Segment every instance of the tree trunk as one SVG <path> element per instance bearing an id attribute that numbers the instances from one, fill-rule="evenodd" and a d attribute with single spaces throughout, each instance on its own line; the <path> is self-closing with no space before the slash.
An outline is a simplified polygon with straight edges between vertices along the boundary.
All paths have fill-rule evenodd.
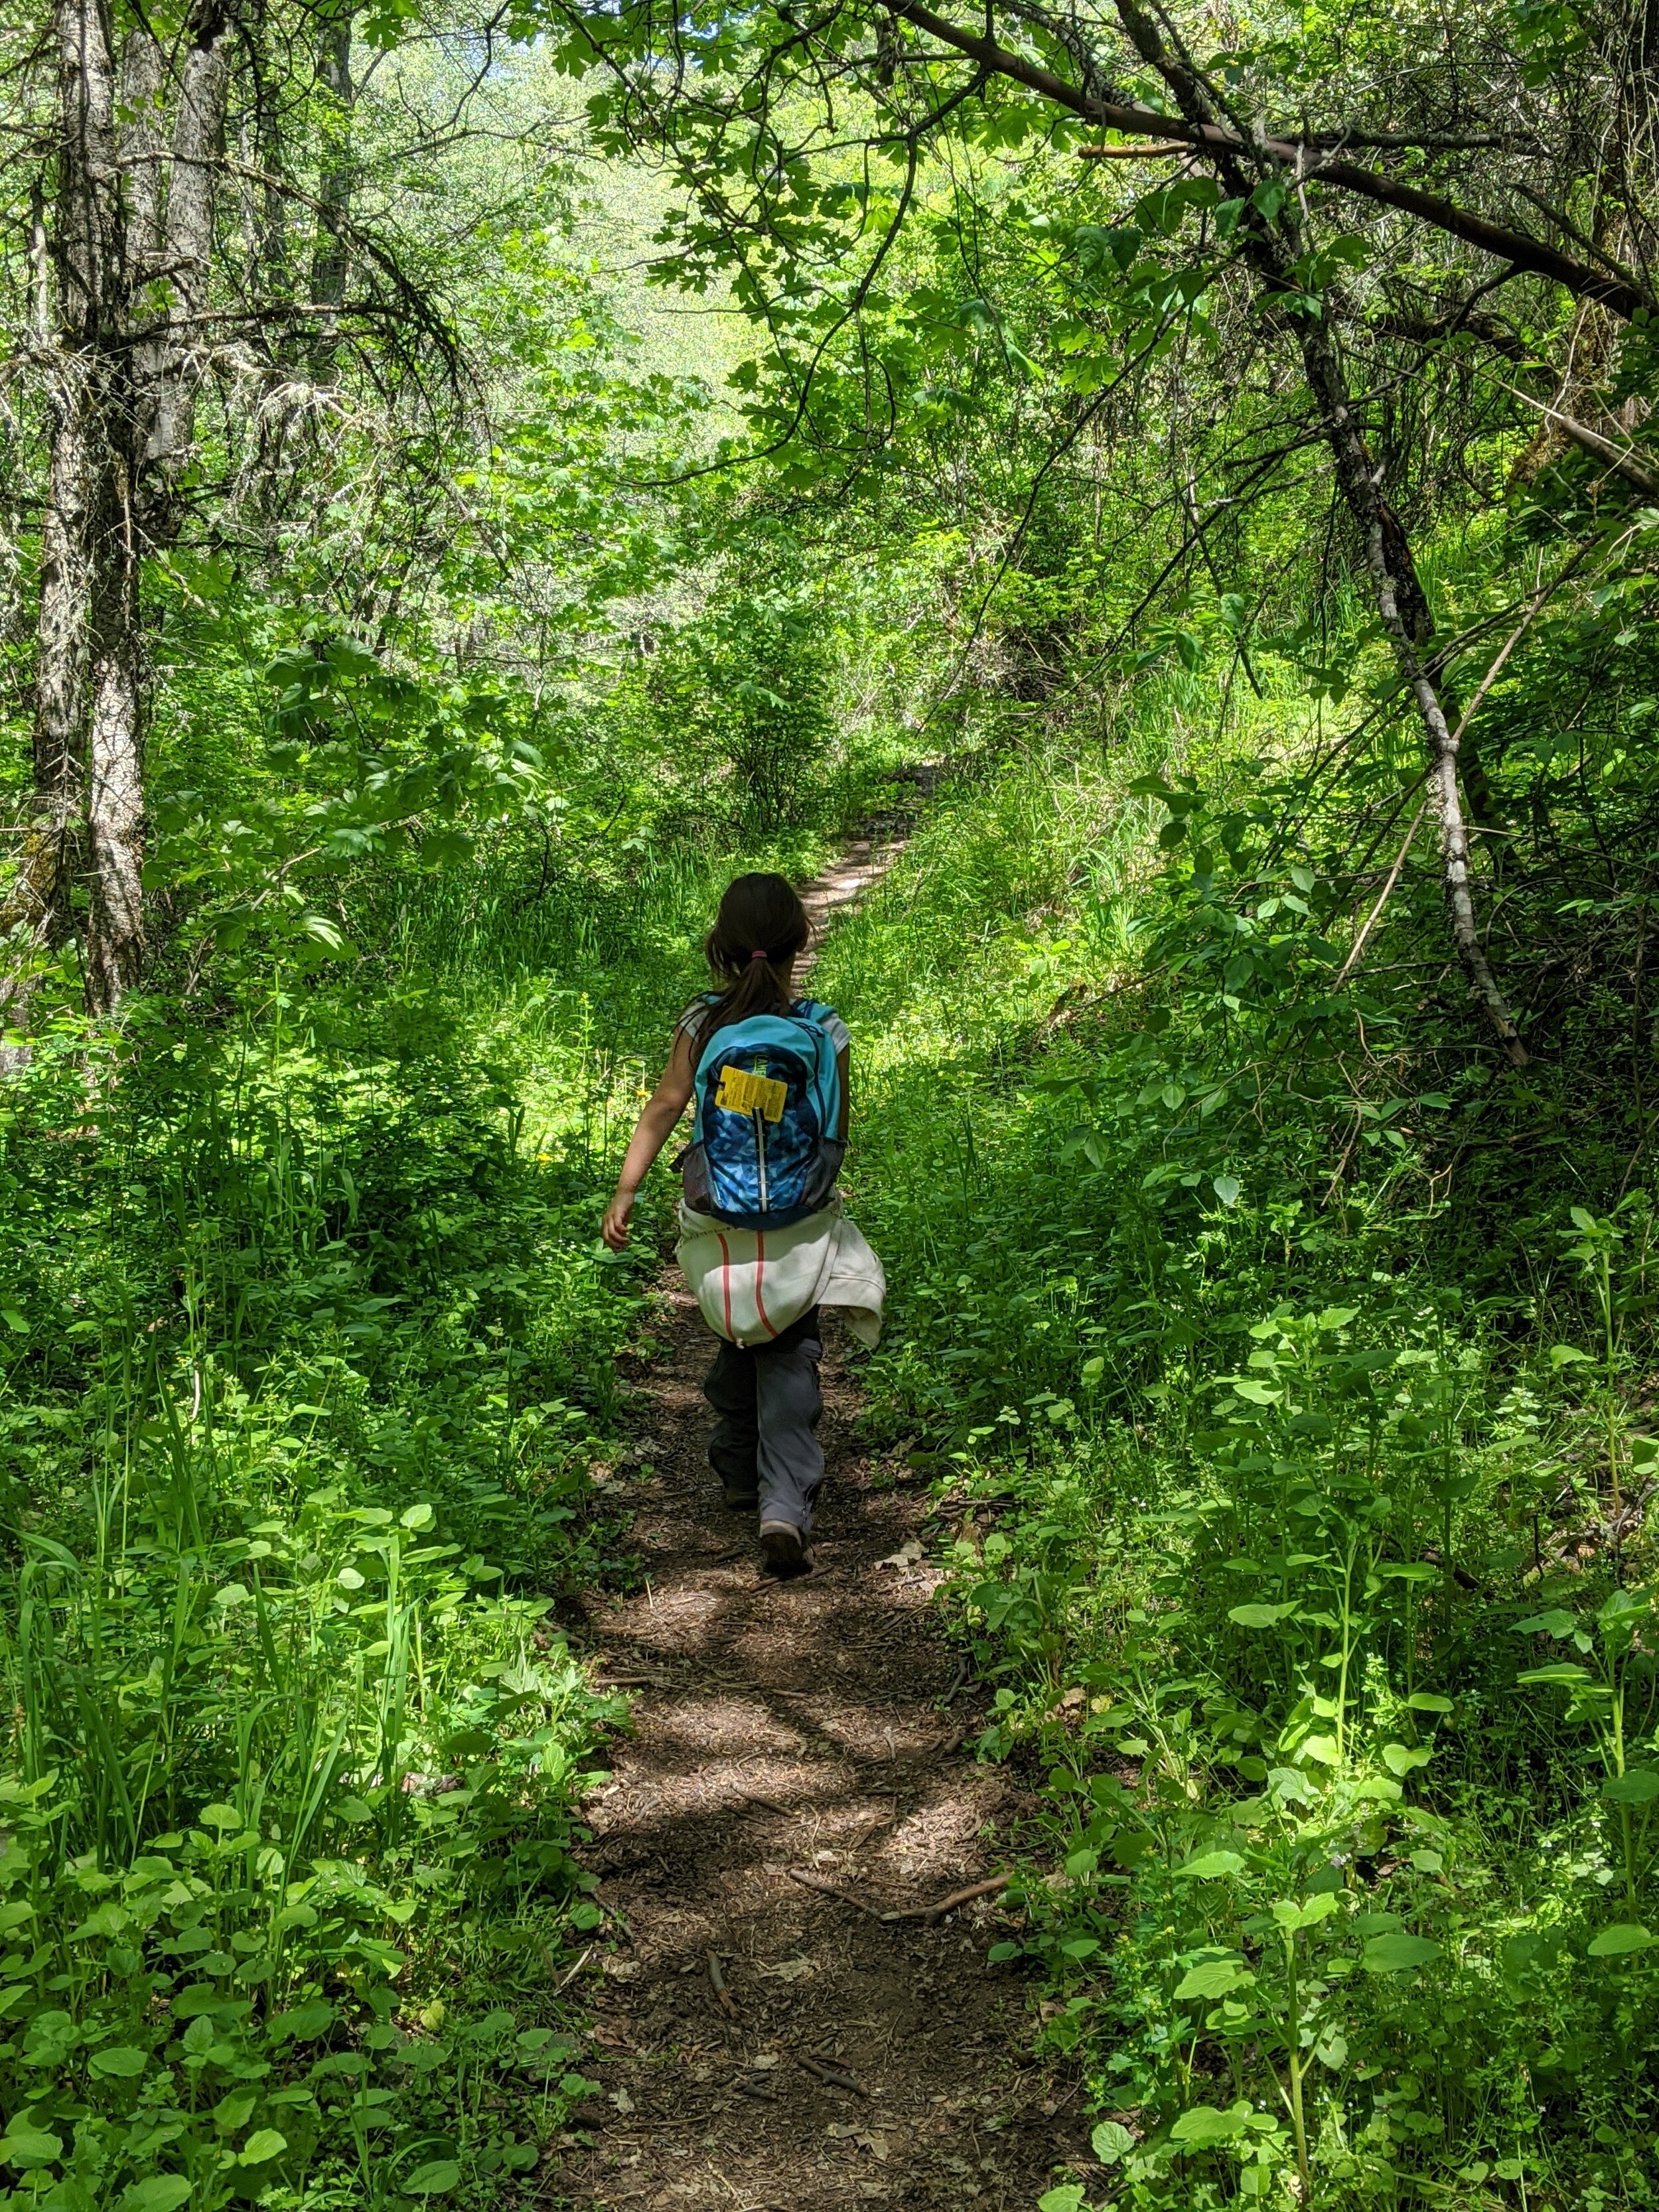
<path id="1" fill-rule="evenodd" d="M 1507 1057 L 1517 1066 L 1528 1058 L 1485 952 L 1474 917 L 1468 874 L 1468 836 L 1458 776 L 1459 745 L 1448 720 L 1444 700 L 1425 658 L 1434 623 L 1405 531 L 1381 489 L 1380 471 L 1369 453 L 1328 325 L 1322 316 L 1300 311 L 1292 319 L 1307 378 L 1334 462 L 1338 486 L 1360 535 L 1364 561 L 1400 677 L 1417 706 L 1429 756 L 1431 787 L 1440 830 L 1443 871 L 1454 945 L 1469 986 Z M 1218 119 L 1201 78 L 1184 57 L 1170 52 L 1159 32 L 1132 0 L 1117 0 L 1118 15 L 1138 52 L 1163 77 L 1187 121 L 1212 125 Z M 1250 210 L 1246 234 L 1250 258 L 1270 292 L 1295 289 L 1290 273 L 1295 257 L 1280 229 Z M 1230 192 L 1248 202 L 1254 181 L 1239 156 L 1227 152 L 1217 159 Z"/>
<path id="2" fill-rule="evenodd" d="M 350 68 L 354 22 L 354 9 L 348 0 L 324 27 L 319 41 L 317 64 L 319 80 L 326 94 L 316 229 L 311 274 L 311 300 L 316 307 L 337 310 L 344 301 L 348 266 L 346 232 L 353 180 L 351 123 L 355 93 Z M 331 374 L 337 326 L 331 315 L 319 319 L 318 337 L 313 346 L 313 373 L 323 381 Z"/>
<path id="3" fill-rule="evenodd" d="M 163 261 L 170 297 L 152 391 L 145 396 L 148 423 L 145 458 L 150 478 L 145 504 L 149 535 L 164 544 L 176 536 L 179 519 L 174 512 L 179 482 L 193 442 L 195 397 L 204 366 L 207 341 L 198 321 L 207 305 L 214 235 L 218 170 L 228 88 L 228 66 L 222 43 L 226 25 L 221 0 L 204 0 L 196 11 L 191 45 L 182 70 L 166 211 Z"/>
<path id="4" fill-rule="evenodd" d="M 224 0 L 197 0 L 182 64 L 170 146 L 162 128 L 167 59 L 143 21 L 130 34 L 118 77 L 107 0 L 56 0 L 52 26 L 58 58 L 58 140 L 50 212 L 36 208 L 33 337 L 47 368 L 48 490 L 43 514 L 36 672 L 33 818 L 0 921 L 22 957 L 11 982 L 0 984 L 0 1016 L 26 1017 L 31 954 L 74 930 L 73 890 L 86 884 L 85 963 L 88 1005 L 111 1012 L 139 977 L 143 957 L 144 655 L 139 587 L 144 551 L 177 536 L 179 483 L 193 440 L 194 401 L 206 350 L 199 319 L 208 300 L 219 149 L 228 94 Z"/>

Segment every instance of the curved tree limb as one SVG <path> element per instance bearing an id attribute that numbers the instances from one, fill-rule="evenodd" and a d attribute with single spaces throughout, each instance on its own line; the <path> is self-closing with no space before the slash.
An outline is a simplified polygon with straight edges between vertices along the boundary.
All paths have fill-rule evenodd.
<path id="1" fill-rule="evenodd" d="M 1647 294 L 1620 276 L 1588 265 L 1534 236 L 1492 222 L 1437 195 L 1340 158 L 1321 142 L 1266 137 L 1250 142 L 1222 124 L 1169 116 L 1080 90 L 1042 65 L 938 15 L 920 0 L 891 0 L 892 13 L 994 73 L 1017 82 L 1092 124 L 1149 137 L 1182 140 L 1202 152 L 1255 161 L 1263 158 L 1291 169 L 1300 183 L 1323 185 L 1413 216 L 1428 226 L 1559 284 L 1577 297 L 1595 301 L 1626 319 L 1655 305 Z"/>

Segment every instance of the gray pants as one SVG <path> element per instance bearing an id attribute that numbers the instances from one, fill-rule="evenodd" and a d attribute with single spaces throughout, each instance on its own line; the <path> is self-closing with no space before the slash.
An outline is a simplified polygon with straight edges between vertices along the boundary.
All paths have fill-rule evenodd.
<path id="1" fill-rule="evenodd" d="M 817 1310 L 815 1307 L 764 1347 L 744 1348 L 722 1341 L 704 1384 L 704 1395 L 719 1417 L 707 1454 L 731 1504 L 757 1498 L 762 1519 L 788 1522 L 806 1535 L 812 1526 L 812 1509 L 823 1474 L 823 1454 L 814 1433 L 823 1411 L 817 1370 L 822 1354 Z"/>

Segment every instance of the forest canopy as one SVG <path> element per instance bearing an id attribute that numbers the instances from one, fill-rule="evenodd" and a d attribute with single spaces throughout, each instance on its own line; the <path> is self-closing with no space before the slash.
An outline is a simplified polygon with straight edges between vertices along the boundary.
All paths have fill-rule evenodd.
<path id="1" fill-rule="evenodd" d="M 595 1231 L 637 1094 L 690 991 L 719 885 L 746 866 L 809 875 L 861 821 L 906 824 L 898 866 L 828 942 L 818 977 L 854 1028 L 859 1086 L 846 1184 L 893 1280 L 891 1333 L 860 1370 L 868 1435 L 938 1491 L 945 1623 L 995 1700 L 978 1749 L 1030 1784 L 1018 1937 L 994 1953 L 1046 2062 L 1078 2069 L 1097 2154 L 1042 2198 L 1047 2211 L 1274 2203 L 1650 2205 L 1659 1972 L 1652 1242 L 1659 1006 L 1655 1006 L 1659 33 L 1648 11 L 1558 1 L 1265 10 L 869 0 L 428 5 L 426 0 L 11 0 L 3 11 L 0 716 L 0 1560 L 3 2202 L 81 2209 L 529 2202 L 591 2098 L 574 1976 L 606 1936 L 574 1831 L 605 1733 L 625 1717 L 570 1637 L 570 1601 L 637 1573 L 611 1484 L 657 1254 L 606 1255 Z"/>

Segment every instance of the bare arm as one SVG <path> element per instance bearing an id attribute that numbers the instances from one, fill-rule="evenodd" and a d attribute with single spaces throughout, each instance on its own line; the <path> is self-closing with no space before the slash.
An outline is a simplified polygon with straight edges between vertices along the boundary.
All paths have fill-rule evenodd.
<path id="1" fill-rule="evenodd" d="M 605 1215 L 600 1234 L 612 1250 L 623 1251 L 629 1239 L 629 1222 L 638 1188 L 678 1122 L 693 1092 L 694 1070 L 690 1036 L 683 1029 L 677 1033 L 670 1061 L 642 1112 L 629 1145 L 615 1192 Z"/>

